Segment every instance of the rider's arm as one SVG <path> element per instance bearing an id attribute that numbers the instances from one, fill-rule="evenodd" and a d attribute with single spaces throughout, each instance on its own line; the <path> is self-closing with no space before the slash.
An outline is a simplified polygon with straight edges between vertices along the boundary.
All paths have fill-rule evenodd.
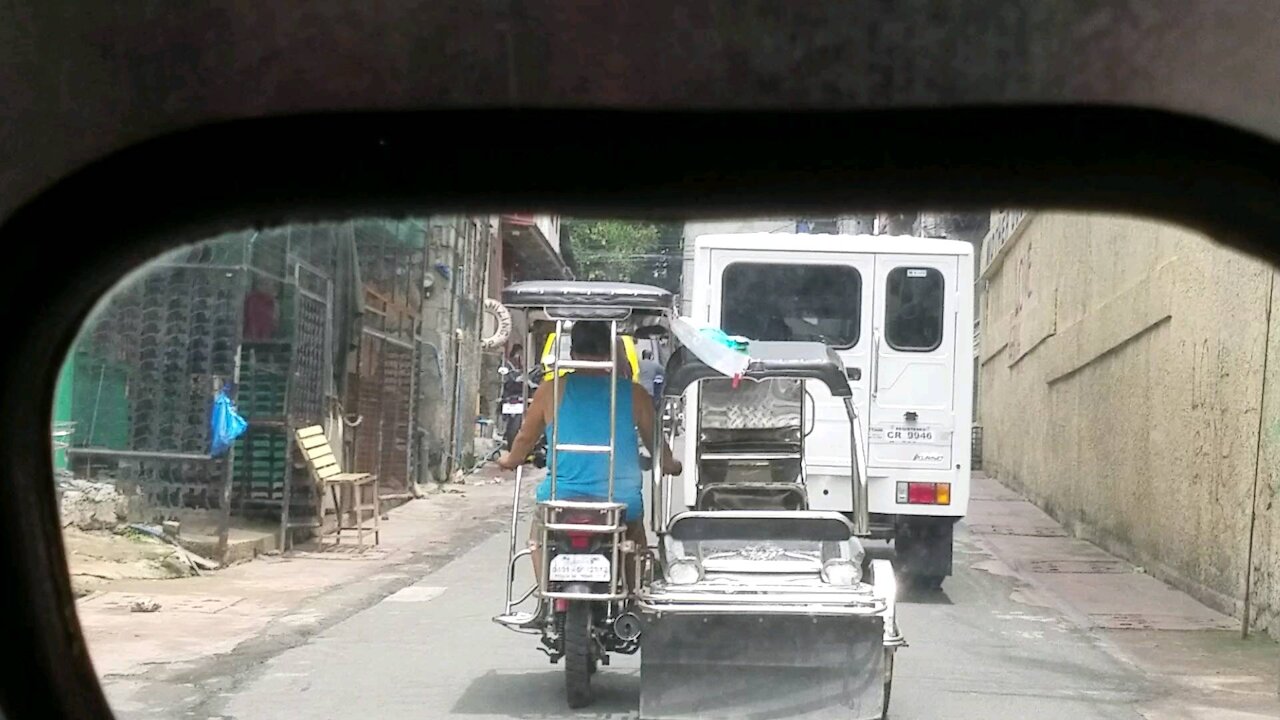
<path id="1" fill-rule="evenodd" d="M 632 402 L 634 422 L 641 435 L 642 442 L 652 455 L 654 451 L 653 444 L 653 436 L 656 425 L 656 419 L 652 396 L 641 385 L 631 384 L 633 397 Z M 682 464 L 674 459 L 671 449 L 663 438 L 662 445 L 664 471 L 671 475 L 680 475 L 682 471 Z"/>
<path id="2" fill-rule="evenodd" d="M 553 383 L 543 383 L 536 390 L 525 413 L 519 430 L 509 451 L 499 459 L 499 466 L 508 469 L 513 469 L 522 464 L 527 457 L 546 428 L 551 407 L 550 395 L 553 391 Z"/>

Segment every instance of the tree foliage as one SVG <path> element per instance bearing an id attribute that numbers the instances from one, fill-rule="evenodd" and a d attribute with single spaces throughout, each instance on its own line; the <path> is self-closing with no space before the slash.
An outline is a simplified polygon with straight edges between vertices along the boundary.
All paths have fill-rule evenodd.
<path id="1" fill-rule="evenodd" d="M 614 220 L 565 220 L 562 224 L 562 250 L 576 277 L 581 280 L 605 280 L 654 284 L 677 292 L 680 282 L 680 225 L 676 223 L 657 223 Z"/>

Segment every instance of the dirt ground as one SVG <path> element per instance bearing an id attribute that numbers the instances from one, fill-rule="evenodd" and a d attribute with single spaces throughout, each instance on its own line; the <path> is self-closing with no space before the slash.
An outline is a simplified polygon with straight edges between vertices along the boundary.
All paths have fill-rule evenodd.
<path id="1" fill-rule="evenodd" d="M 85 531 L 70 527 L 64 529 L 63 538 L 72 584 L 77 596 L 82 597 L 109 586 L 110 582 L 125 580 L 165 580 L 192 576 L 196 573 L 180 556 L 180 551 L 172 545 L 136 532 L 120 533 L 109 531 Z"/>

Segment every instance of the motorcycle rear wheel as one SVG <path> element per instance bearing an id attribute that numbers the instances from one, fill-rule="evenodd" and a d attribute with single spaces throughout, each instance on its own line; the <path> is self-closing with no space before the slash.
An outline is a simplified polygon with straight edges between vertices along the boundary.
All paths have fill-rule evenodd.
<path id="1" fill-rule="evenodd" d="M 591 635 L 592 623 L 591 605 L 583 601 L 569 601 L 566 613 L 563 641 L 564 645 L 564 659 L 566 696 L 569 708 L 575 709 L 589 706 L 594 700 L 591 684 L 591 677 L 595 663 L 594 649 Z"/>

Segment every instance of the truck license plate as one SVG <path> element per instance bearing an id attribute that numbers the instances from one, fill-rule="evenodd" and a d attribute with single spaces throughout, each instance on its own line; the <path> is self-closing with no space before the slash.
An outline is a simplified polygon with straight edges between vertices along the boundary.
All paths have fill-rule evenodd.
<path id="1" fill-rule="evenodd" d="M 502 414 L 507 415 L 523 415 L 523 404 L 519 403 L 503 403 L 502 408 Z"/>
<path id="2" fill-rule="evenodd" d="M 603 555 L 589 554 L 562 554 L 551 559 L 549 579 L 553 581 L 584 582 L 607 582 L 611 580 L 611 573 L 610 560 Z"/>
<path id="3" fill-rule="evenodd" d="M 872 427 L 870 440 L 886 443 L 934 443 L 938 441 L 939 435 L 933 427 L 912 425 L 892 425 Z"/>

